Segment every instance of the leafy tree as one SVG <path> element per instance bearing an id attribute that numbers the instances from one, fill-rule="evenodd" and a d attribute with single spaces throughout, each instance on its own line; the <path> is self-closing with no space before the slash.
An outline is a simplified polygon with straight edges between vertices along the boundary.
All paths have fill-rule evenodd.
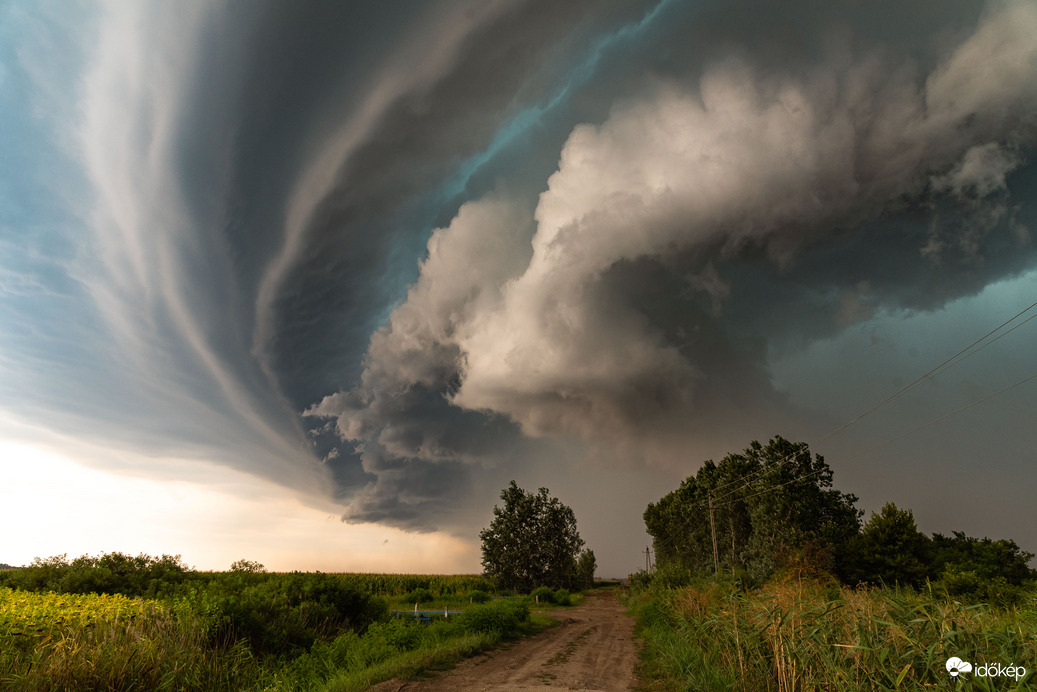
<path id="1" fill-rule="evenodd" d="M 256 573 L 265 573 L 266 569 L 264 565 L 256 561 L 252 561 L 245 559 L 235 561 L 231 564 L 230 569 L 233 572 Z"/>
<path id="2" fill-rule="evenodd" d="M 501 587 L 527 593 L 537 586 L 547 586 L 553 589 L 575 587 L 578 577 L 578 562 L 584 542 L 578 534 L 574 512 L 556 498 L 550 497 L 546 488 L 540 488 L 536 495 L 519 488 L 514 480 L 501 492 L 502 506 L 495 506 L 490 526 L 481 532 L 484 571 L 486 575 L 495 578 Z"/>
<path id="3" fill-rule="evenodd" d="M 937 533 L 932 536 L 933 566 L 932 572 L 936 575 L 942 575 L 945 571 L 964 572 L 974 572 L 979 579 L 987 580 L 1002 578 L 1009 584 L 1020 585 L 1025 581 L 1037 577 L 1037 573 L 1028 567 L 1028 563 L 1035 555 L 1021 549 L 1014 541 L 1005 539 L 995 540 L 988 538 L 979 539 L 967 536 L 962 532 L 954 531 L 950 537 Z"/>
<path id="4" fill-rule="evenodd" d="M 931 567 L 931 540 L 918 530 L 911 510 L 899 510 L 894 503 L 887 503 L 878 514 L 873 514 L 860 533 L 850 541 L 844 576 L 849 582 L 864 582 L 890 584 L 920 585 L 928 575 Z"/>
<path id="5" fill-rule="evenodd" d="M 576 567 L 576 587 L 580 589 L 589 589 L 594 587 L 594 578 L 596 567 L 596 559 L 592 550 L 585 550 L 580 553 Z"/>
<path id="6" fill-rule="evenodd" d="M 718 560 L 722 569 L 728 569 L 756 583 L 763 580 L 785 561 L 809 546 L 811 555 L 824 560 L 824 569 L 831 569 L 840 558 L 843 545 L 859 531 L 861 513 L 855 508 L 856 496 L 831 489 L 833 473 L 820 455 L 811 455 L 807 443 L 792 443 L 778 435 L 765 446 L 755 441 L 740 454 L 729 454 L 718 464 L 708 460 L 696 474 L 686 479 L 678 489 L 648 506 L 644 515 L 648 533 L 654 537 L 657 565 L 672 574 L 713 572 Z M 715 533 L 717 561 L 713 558 Z"/>

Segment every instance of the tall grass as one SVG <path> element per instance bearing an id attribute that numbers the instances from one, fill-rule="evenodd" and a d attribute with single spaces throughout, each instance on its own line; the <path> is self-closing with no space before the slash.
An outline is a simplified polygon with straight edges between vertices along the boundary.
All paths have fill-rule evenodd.
<path id="1" fill-rule="evenodd" d="M 257 688 L 263 679 L 262 668 L 244 644 L 217 651 L 207 647 L 204 632 L 197 621 L 174 617 L 166 607 L 155 601 L 98 595 L 36 594 L 0 589 L 0 688 L 7 690 L 41 691 L 52 690 L 177 690 L 188 689 L 241 690 Z"/>
<path id="2" fill-rule="evenodd" d="M 645 640 L 643 673 L 659 687 L 678 690 L 725 690 L 791 692 L 810 690 L 906 690 L 961 687 L 978 690 L 1033 689 L 1037 664 L 1037 604 L 1033 595 L 1021 606 L 1004 609 L 965 604 L 903 589 L 853 589 L 812 579 L 788 579 L 746 593 L 731 583 L 710 582 L 674 589 L 648 589 L 635 593 L 629 600 L 639 619 L 639 634 Z M 970 676 L 968 680 L 953 681 L 944 666 L 952 655 L 970 662 L 1025 666 L 1028 672 L 1024 678 Z"/>

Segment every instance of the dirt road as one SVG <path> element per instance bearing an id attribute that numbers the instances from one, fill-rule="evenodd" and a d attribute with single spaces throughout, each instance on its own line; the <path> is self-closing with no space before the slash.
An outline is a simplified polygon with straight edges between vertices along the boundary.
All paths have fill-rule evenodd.
<path id="1" fill-rule="evenodd" d="M 426 680 L 402 682 L 397 680 L 383 683 L 373 688 L 376 692 L 453 692 L 545 690 L 575 690 L 619 692 L 633 688 L 637 651 L 633 636 L 633 619 L 626 615 L 614 589 L 592 591 L 581 606 L 551 613 L 563 624 L 537 635 L 462 662 L 456 668 Z"/>

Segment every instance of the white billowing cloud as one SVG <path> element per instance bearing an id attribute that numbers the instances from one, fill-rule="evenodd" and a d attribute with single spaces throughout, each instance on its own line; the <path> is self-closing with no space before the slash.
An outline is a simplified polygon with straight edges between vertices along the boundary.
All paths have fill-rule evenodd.
<path id="1" fill-rule="evenodd" d="M 966 41 L 927 78 L 925 93 L 927 112 L 927 126 L 933 131 L 931 136 L 942 141 L 953 138 L 952 128 L 965 126 L 970 129 L 990 128 L 1007 138 L 1014 138 L 1006 129 L 1014 128 L 1021 117 L 1032 127 L 1036 124 L 1037 85 L 1037 8 L 1026 0 L 995 0 L 974 35 Z"/>
<path id="2" fill-rule="evenodd" d="M 932 181 L 933 188 L 938 191 L 950 191 L 959 196 L 964 196 L 970 192 L 979 197 L 985 197 L 996 191 L 1006 189 L 1006 175 L 1018 166 L 1019 160 L 1007 152 L 999 142 L 990 142 L 985 144 L 972 147 L 967 151 L 959 164 L 949 174 L 934 177 Z"/>
<path id="3" fill-rule="evenodd" d="M 786 261 L 804 243 L 822 243 L 833 230 L 876 214 L 902 197 L 923 195 L 934 178 L 950 189 L 999 187 L 1013 162 L 1002 147 L 1032 141 L 1037 101 L 1037 5 L 1026 2 L 995 3 L 975 31 L 925 79 L 912 62 L 895 63 L 880 51 L 831 55 L 824 65 L 802 74 L 773 74 L 735 58 L 709 68 L 695 90 L 676 84 L 663 85 L 652 98 L 620 105 L 602 126 L 581 125 L 572 132 L 536 209 L 531 259 L 520 275 L 486 243 L 507 224 L 483 223 L 484 243 L 459 230 L 474 213 L 466 207 L 448 231 L 438 231 L 416 287 L 371 342 L 363 387 L 326 399 L 313 413 L 339 417 L 340 430 L 348 440 L 370 439 L 393 418 L 378 406 L 382 390 L 401 391 L 455 377 L 443 390 L 457 406 L 507 415 L 531 435 L 569 434 L 610 446 L 665 429 L 680 440 L 682 423 L 703 410 L 695 392 L 710 375 L 685 353 L 695 351 L 695 334 L 685 334 L 680 344 L 627 302 L 623 292 L 610 287 L 608 274 L 627 263 L 691 252 L 735 253 L 747 245 L 764 246 L 777 261 Z M 446 276 L 446 289 L 433 287 Z"/>
<path id="4" fill-rule="evenodd" d="M 533 259 L 523 276 L 506 286 L 504 309 L 482 317 L 478 328 L 460 344 L 467 355 L 463 384 L 453 400 L 461 406 L 507 412 L 530 433 L 563 432 L 607 436 L 631 416 L 624 403 L 638 399 L 646 385 L 670 403 L 696 384 L 695 369 L 635 312 L 602 302 L 594 287 L 602 273 L 620 261 L 664 255 L 714 241 L 731 250 L 748 241 L 767 244 L 780 253 L 825 231 L 844 218 L 923 190 L 927 173 L 958 161 L 952 185 L 1001 186 L 1009 162 L 988 139 L 1031 131 L 1037 87 L 1037 6 L 1010 4 L 994 14 L 918 89 L 907 66 L 895 71 L 875 56 L 848 66 L 820 69 L 804 78 L 763 78 L 741 62 L 717 65 L 703 77 L 697 94 L 666 88 L 653 100 L 621 108 L 602 127 L 580 126 L 572 134 L 539 205 Z M 987 58 L 981 75 L 973 66 L 980 56 Z"/>
<path id="5" fill-rule="evenodd" d="M 463 336 L 476 316 L 499 310 L 501 306 L 501 290 L 503 282 L 519 275 L 529 261 L 529 242 L 533 229 L 527 210 L 502 195 L 495 195 L 480 201 L 464 204 L 449 227 L 436 230 L 428 242 L 428 257 L 421 265 L 421 278 L 408 292 L 407 301 L 391 314 L 388 326 L 374 333 L 367 375 L 382 383 L 396 377 L 399 382 L 436 386 L 441 384 L 441 375 L 427 369 L 430 363 L 420 361 L 427 344 L 448 344 Z M 452 372 L 458 364 L 451 359 L 438 364 Z"/>
<path id="6" fill-rule="evenodd" d="M 333 394 L 306 412 L 310 415 L 335 418 L 342 438 L 353 441 L 367 440 L 381 428 L 387 416 L 406 407 L 410 390 L 416 386 L 438 391 L 448 387 L 462 365 L 459 341 L 468 336 L 478 315 L 500 311 L 503 282 L 520 274 L 529 262 L 529 241 L 533 233 L 533 224 L 527 209 L 500 193 L 463 205 L 449 227 L 435 230 L 428 242 L 428 258 L 422 263 L 419 281 L 409 289 L 406 301 L 391 314 L 389 322 L 373 335 L 363 378 L 365 391 Z"/>

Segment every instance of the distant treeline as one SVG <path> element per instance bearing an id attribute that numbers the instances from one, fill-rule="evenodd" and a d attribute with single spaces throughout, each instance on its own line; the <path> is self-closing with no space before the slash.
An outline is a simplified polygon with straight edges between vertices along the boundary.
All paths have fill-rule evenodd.
<path id="1" fill-rule="evenodd" d="M 780 569 L 806 569 L 833 575 L 846 584 L 867 583 L 918 587 L 928 582 L 946 596 L 975 601 L 1014 602 L 1026 592 L 1019 588 L 1037 578 L 1037 572 L 1027 565 L 1033 556 L 1008 539 L 973 538 L 963 533 L 925 535 L 917 529 L 912 512 L 889 504 L 863 524 L 863 511 L 856 509 L 857 497 L 832 488 L 833 472 L 820 455 L 811 455 L 808 445 L 775 437 L 766 446 L 754 441 L 743 453 L 726 455 L 719 463 L 707 462 L 675 490 L 648 506 L 644 514 L 647 530 L 654 540 L 658 578 L 677 581 L 718 571 L 733 575 L 748 586 L 762 584 Z"/>

